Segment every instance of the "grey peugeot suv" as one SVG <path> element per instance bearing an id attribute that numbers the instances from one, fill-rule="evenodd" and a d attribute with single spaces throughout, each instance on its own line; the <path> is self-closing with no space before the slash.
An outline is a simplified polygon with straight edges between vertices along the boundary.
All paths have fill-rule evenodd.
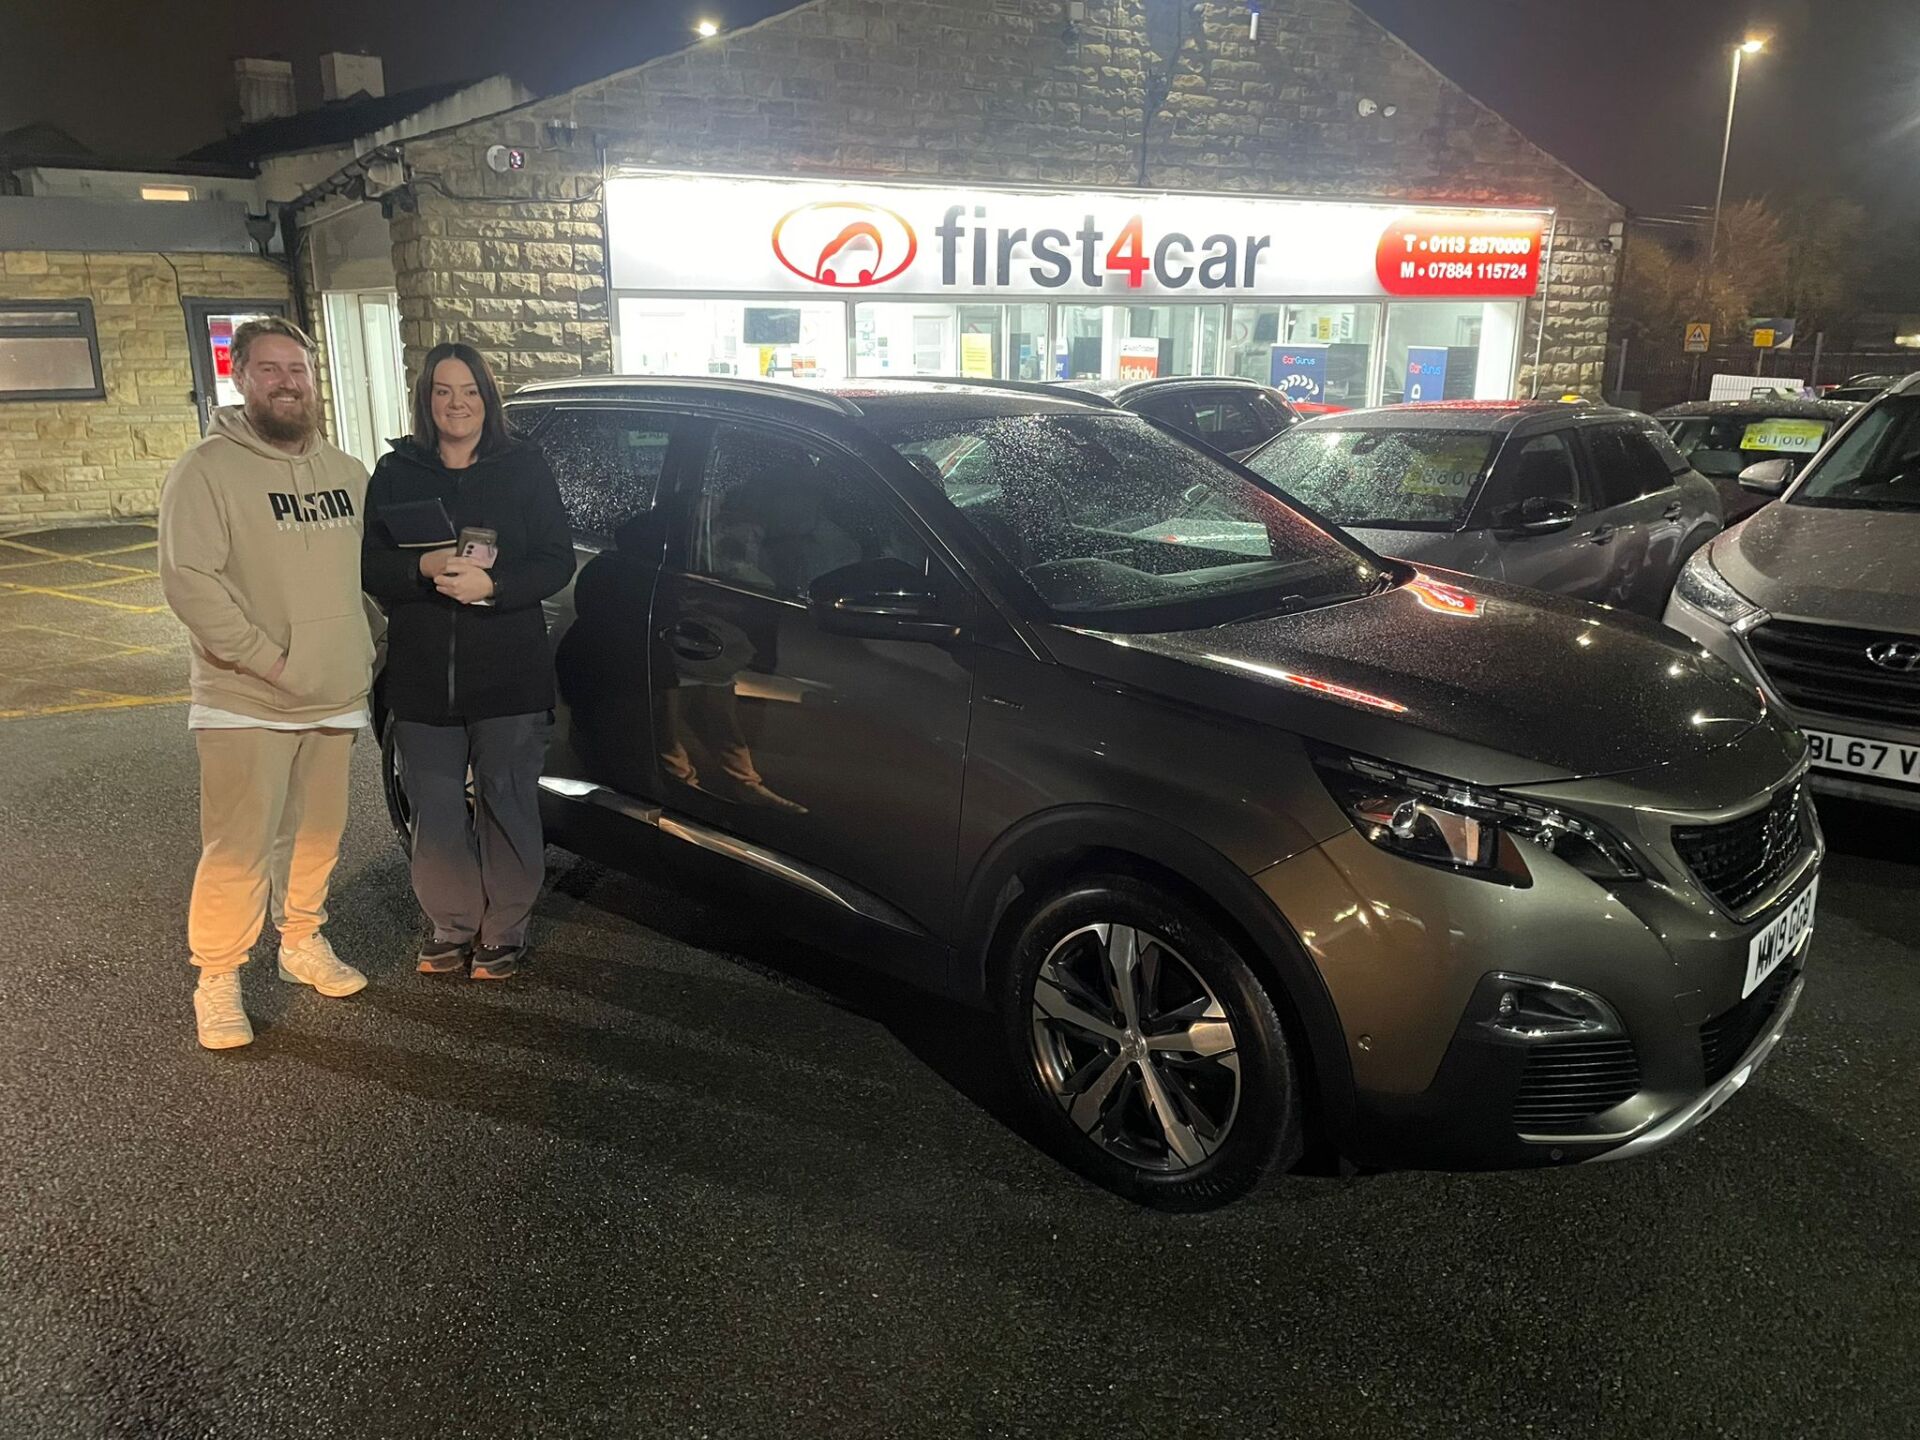
<path id="1" fill-rule="evenodd" d="M 1722 528 L 1722 503 L 1711 482 L 1694 472 L 1659 425 L 1644 415 L 1606 407 L 1530 401 L 1420 403 L 1313 418 L 1280 436 L 1246 460 L 1250 468 L 1375 550 L 1411 561 L 1500 579 L 1658 617 L 1684 560 Z"/>
<path id="2" fill-rule="evenodd" d="M 1383 560 L 1289 503 L 1246 471 L 1131 414 L 1041 389 L 885 381 L 820 390 L 708 378 L 580 380 L 523 389 L 509 410 L 554 462 L 584 562 L 552 610 L 559 709 L 541 790 L 550 839 L 605 864 L 760 898 L 790 928 L 866 964 L 998 1014 L 1001 1065 L 1062 1159 L 1128 1197 L 1172 1209 L 1220 1204 L 1312 1150 L 1371 1166 L 1521 1167 L 1638 1154 L 1684 1133 L 1746 1082 L 1783 1032 L 1801 991 L 1823 842 L 1805 793 L 1806 742 L 1735 672 L 1667 630 L 1576 602 Z M 1263 537 L 1223 547 L 1176 538 L 1194 505 Z M 405 825 L 405 776 L 388 750 L 389 796 Z"/>
<path id="3" fill-rule="evenodd" d="M 1797 476 L 1792 458 L 1762 460 L 1742 472 L 1741 483 L 1764 497 L 1786 494 L 1697 554 L 1681 574 L 1665 620 L 1753 678 L 1777 710 L 1805 728 L 1810 740 L 1814 787 L 1826 793 L 1920 810 L 1920 533 L 1920 373 L 1906 378 L 1853 417 Z"/>

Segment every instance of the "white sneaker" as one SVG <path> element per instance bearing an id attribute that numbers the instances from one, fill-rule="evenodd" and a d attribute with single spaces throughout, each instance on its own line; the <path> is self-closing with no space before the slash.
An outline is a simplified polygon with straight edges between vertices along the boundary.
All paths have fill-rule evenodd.
<path id="1" fill-rule="evenodd" d="M 351 995 L 363 989 L 369 983 L 365 975 L 340 960 L 325 937 L 317 933 L 304 940 L 291 945 L 283 940 L 279 949 L 278 976 L 284 981 L 309 985 L 322 995 L 336 998 Z"/>
<path id="2" fill-rule="evenodd" d="M 242 1047 L 253 1042 L 254 1032 L 244 1009 L 238 970 L 202 972 L 193 995 L 199 1044 L 207 1049 L 218 1050 Z"/>

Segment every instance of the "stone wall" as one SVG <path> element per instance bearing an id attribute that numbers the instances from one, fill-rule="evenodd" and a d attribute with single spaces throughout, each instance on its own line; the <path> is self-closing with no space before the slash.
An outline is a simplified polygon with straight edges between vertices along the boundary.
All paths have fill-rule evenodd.
<path id="1" fill-rule="evenodd" d="M 509 384 L 612 367 L 598 143 L 607 162 L 740 173 L 1127 187 L 1139 184 L 1147 100 L 1165 90 L 1144 132 L 1146 187 L 1555 208 L 1559 215 L 1542 350 L 1542 385 L 1599 392 L 1617 260 L 1608 233 L 1625 213 L 1344 0 L 1267 0 L 1258 42 L 1249 41 L 1246 6 L 1237 0 L 1092 0 L 1076 37 L 1065 35 L 1066 6 L 1053 0 L 816 0 L 813 4 L 555 98 L 406 147 L 418 209 L 393 224 L 409 368 L 433 342 L 463 338 L 487 353 Z M 526 169 L 501 176 L 485 167 L 484 151 L 497 142 L 525 150 Z M 1527 319 L 1523 384 L 1530 384 L 1537 312 Z"/>
<path id="2" fill-rule="evenodd" d="M 201 437 L 197 413 L 189 395 L 194 386 L 183 297 L 251 299 L 287 298 L 289 289 L 285 271 L 264 259 L 230 254 L 140 254 L 0 251 L 0 299 L 35 300 L 92 299 L 107 398 L 89 401 L 0 403 L 0 527 L 155 513 L 160 482 L 175 459 Z"/>

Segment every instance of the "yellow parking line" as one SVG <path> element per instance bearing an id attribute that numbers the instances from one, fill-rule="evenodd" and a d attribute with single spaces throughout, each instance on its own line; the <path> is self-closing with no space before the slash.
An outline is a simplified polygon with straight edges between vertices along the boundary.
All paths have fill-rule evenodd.
<path id="1" fill-rule="evenodd" d="M 152 572 L 133 569 L 130 573 L 118 575 L 110 579 L 85 582 L 57 587 L 65 591 L 85 591 L 130 583 L 143 579 L 157 581 L 158 577 Z M 114 567 L 130 569 L 132 567 Z"/>
<path id="2" fill-rule="evenodd" d="M 98 568 L 126 571 L 141 574 L 154 573 L 137 567 L 113 564 L 104 561 L 101 557 L 128 553 L 157 546 L 157 540 L 137 545 L 121 547 L 104 551 L 78 554 L 67 554 L 9 539 L 0 539 L 0 545 L 41 558 L 35 560 L 10 562 L 0 565 L 0 569 L 27 568 L 50 561 L 88 564 Z"/>
<path id="3" fill-rule="evenodd" d="M 184 703 L 192 698 L 187 693 L 157 697 L 113 696 L 104 699 L 50 707 L 8 710 L 0 710 L 0 721 L 72 714 L 84 712 L 136 708 L 160 705 Z M 99 694 L 103 692 L 76 691 L 82 694 Z"/>
<path id="4" fill-rule="evenodd" d="M 0 598 L 5 598 L 6 594 L 48 596 L 130 613 L 145 614 L 159 613 L 167 609 L 166 605 L 154 606 L 136 606 L 85 595 L 72 593 L 68 590 L 22 585 L 10 582 L 0 582 Z"/>

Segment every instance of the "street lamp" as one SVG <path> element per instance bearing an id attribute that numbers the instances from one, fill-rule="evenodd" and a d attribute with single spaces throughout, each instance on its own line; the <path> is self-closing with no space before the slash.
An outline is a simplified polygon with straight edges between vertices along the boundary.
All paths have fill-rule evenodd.
<path id="1" fill-rule="evenodd" d="M 695 32 L 701 39 L 711 39 L 718 35 L 720 27 L 713 19 L 700 19 L 695 26 Z"/>
<path id="2" fill-rule="evenodd" d="M 1733 48 L 1729 101 L 1707 262 L 1702 278 L 1702 295 L 1704 299 L 1717 249 L 1717 243 L 1737 97 L 1743 59 L 1764 52 L 1766 41 L 1760 38 L 1749 38 Z"/>

